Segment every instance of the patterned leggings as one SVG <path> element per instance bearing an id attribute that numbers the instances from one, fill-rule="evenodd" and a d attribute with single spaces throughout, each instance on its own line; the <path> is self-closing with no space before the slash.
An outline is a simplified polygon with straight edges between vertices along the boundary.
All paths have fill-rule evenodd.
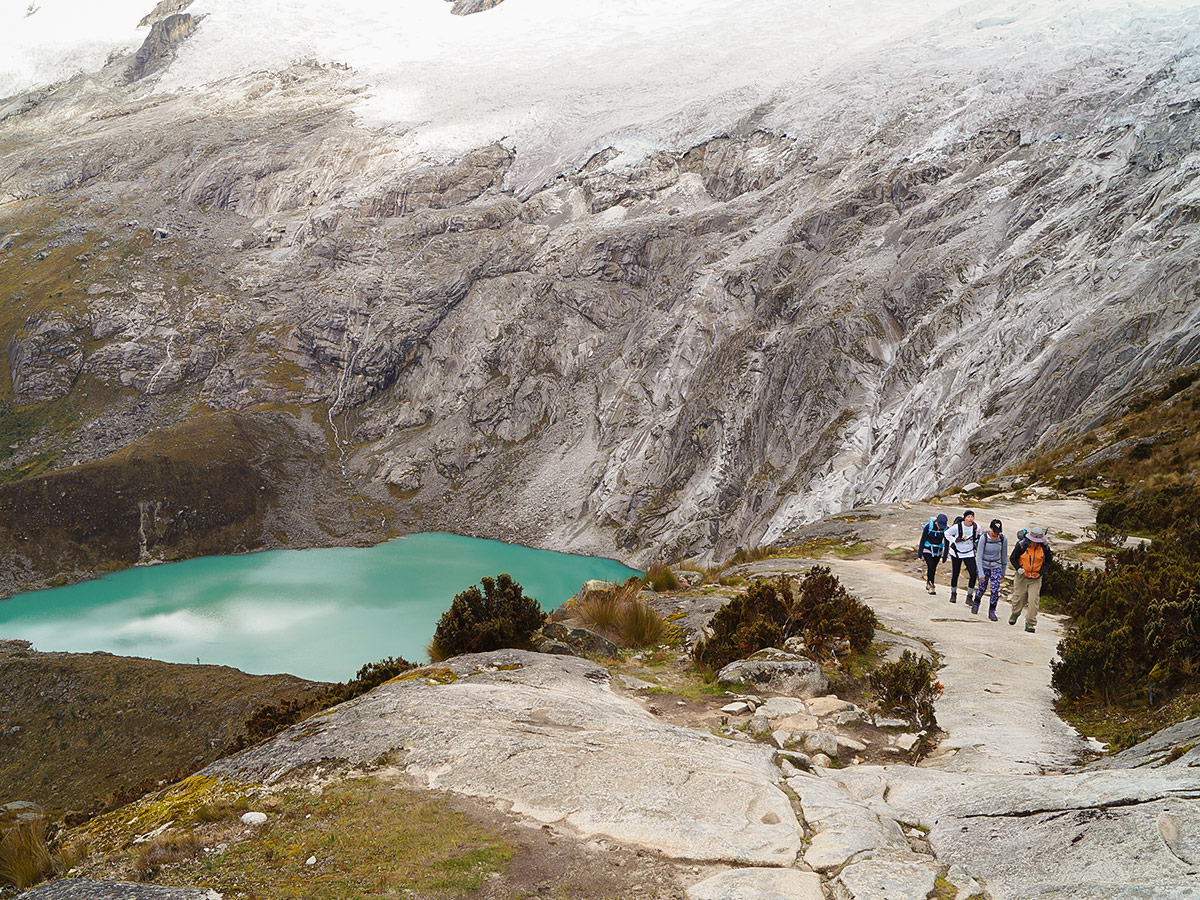
<path id="1" fill-rule="evenodd" d="M 983 566 L 974 601 L 978 605 L 985 590 L 990 587 L 990 600 L 989 609 L 994 612 L 998 604 L 1000 586 L 1004 570 L 1001 566 L 993 567 Z"/>

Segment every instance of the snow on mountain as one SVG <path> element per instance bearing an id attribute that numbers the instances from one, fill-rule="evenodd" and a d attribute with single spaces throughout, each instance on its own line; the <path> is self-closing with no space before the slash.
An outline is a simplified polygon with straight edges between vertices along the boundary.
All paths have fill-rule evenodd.
<path id="1" fill-rule="evenodd" d="M 1065 2 L 1058 0 L 957 3 L 952 0 L 844 0 L 836 3 L 789 0 L 510 0 L 482 15 L 452 16 L 444 0 L 292 0 L 196 0 L 187 11 L 204 22 L 157 85 L 160 92 L 204 89 L 216 82 L 309 59 L 348 66 L 368 89 L 357 109 L 364 122 L 403 134 L 405 142 L 435 159 L 449 159 L 498 140 L 519 154 L 510 179 L 523 190 L 611 145 L 627 152 L 615 165 L 634 164 L 651 149 L 683 149 L 755 117 L 776 130 L 801 135 L 834 118 L 892 115 L 914 102 L 946 99 L 960 105 L 961 119 L 986 119 L 996 104 L 1035 94 L 1045 71 L 1086 62 L 1093 53 L 1132 54 L 1167 43 L 1194 43 L 1200 35 L 1200 7 L 1182 0 Z M 109 53 L 134 48 L 147 31 L 136 27 L 147 0 L 45 0 L 35 7 L 10 0 L 2 18 L 0 97 L 97 68 Z M 905 60 L 903 73 L 889 69 L 888 58 Z"/>

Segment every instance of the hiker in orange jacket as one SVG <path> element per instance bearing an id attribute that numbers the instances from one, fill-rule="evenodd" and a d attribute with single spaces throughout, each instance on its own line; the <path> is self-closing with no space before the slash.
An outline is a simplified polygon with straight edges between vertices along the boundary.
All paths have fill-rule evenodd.
<path id="1" fill-rule="evenodd" d="M 1044 529 L 1036 526 L 1030 528 L 1023 539 L 1017 542 L 1009 559 L 1015 570 L 1013 589 L 1011 600 L 1012 610 L 1008 621 L 1010 625 L 1015 625 L 1021 612 L 1025 610 L 1025 632 L 1035 632 L 1043 576 L 1054 555 L 1047 543 Z"/>

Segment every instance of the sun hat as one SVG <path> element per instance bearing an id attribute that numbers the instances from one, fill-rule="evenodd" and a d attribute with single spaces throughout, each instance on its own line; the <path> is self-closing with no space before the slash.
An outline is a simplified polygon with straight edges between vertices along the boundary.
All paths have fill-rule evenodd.
<path id="1" fill-rule="evenodd" d="M 1044 528 L 1037 526 L 1033 526 L 1028 531 L 1026 536 L 1031 541 L 1039 543 L 1044 543 L 1046 539 Z"/>

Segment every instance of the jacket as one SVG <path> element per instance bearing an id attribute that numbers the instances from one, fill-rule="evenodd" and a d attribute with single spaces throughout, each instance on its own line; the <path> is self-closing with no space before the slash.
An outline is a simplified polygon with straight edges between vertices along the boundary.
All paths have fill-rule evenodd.
<path id="1" fill-rule="evenodd" d="M 1009 561 L 1016 571 L 1020 569 L 1020 557 L 1033 543 L 1026 538 L 1017 542 L 1009 558 Z M 1044 575 L 1047 569 L 1053 561 L 1053 552 L 1048 543 L 1043 543 L 1044 559 L 1040 576 Z"/>
<path id="2" fill-rule="evenodd" d="M 943 560 L 949 557 L 964 559 L 974 558 L 976 554 L 976 542 L 982 534 L 977 522 L 968 527 L 962 522 L 948 526 L 946 533 L 947 542 L 943 555 Z"/>
<path id="3" fill-rule="evenodd" d="M 1006 573 L 1009 558 L 1007 536 L 1003 531 L 995 542 L 990 539 L 990 530 L 984 530 L 979 539 L 977 547 L 976 558 L 978 568 L 981 572 L 984 567 L 984 556 L 985 544 L 1000 544 L 999 560 L 1002 578 Z"/>
<path id="4" fill-rule="evenodd" d="M 918 556 L 927 555 L 937 558 L 943 555 L 946 530 L 933 527 L 934 522 L 925 522 L 917 549 Z"/>

